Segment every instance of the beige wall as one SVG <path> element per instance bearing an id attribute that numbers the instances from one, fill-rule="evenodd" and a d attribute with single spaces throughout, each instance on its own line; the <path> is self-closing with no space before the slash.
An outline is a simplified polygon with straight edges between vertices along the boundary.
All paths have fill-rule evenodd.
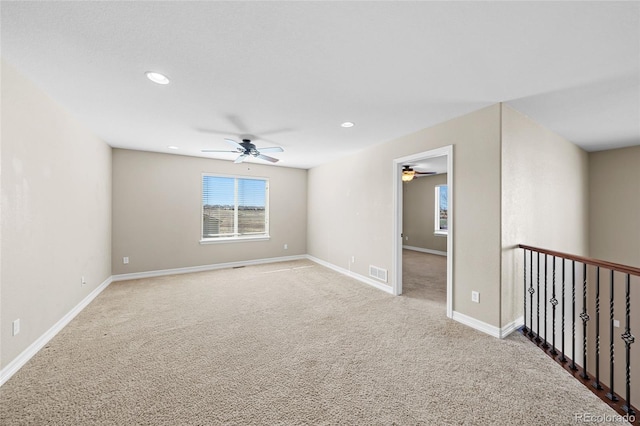
<path id="1" fill-rule="evenodd" d="M 589 225 L 589 235 L 590 255 L 604 260 L 640 267 L 640 145 L 628 148 L 589 153 L 590 212 Z"/>
<path id="2" fill-rule="evenodd" d="M 393 187 L 393 159 L 449 145 L 454 145 L 454 278 L 454 310 L 499 327 L 500 264 L 500 105 L 494 105 L 421 131 L 363 150 L 358 153 L 309 170 L 308 209 L 308 254 L 364 276 L 368 276 L 368 265 L 375 265 L 389 270 L 390 282 L 395 275 L 392 269 Z M 471 302 L 471 290 L 479 290 L 482 294 L 480 304 Z M 355 256 L 355 264 L 350 263 L 351 256 Z"/>
<path id="3" fill-rule="evenodd" d="M 447 173 L 443 174 L 416 178 L 409 182 L 403 183 L 403 226 L 402 228 L 405 238 L 402 245 L 443 252 L 447 252 L 447 236 L 434 235 L 435 195 L 435 187 L 438 185 L 447 185 Z"/>
<path id="4" fill-rule="evenodd" d="M 594 258 L 632 266 L 640 268 L 640 145 L 634 147 L 589 153 L 589 211 L 589 255 Z M 616 273 L 614 280 L 615 308 L 615 318 L 620 321 L 620 328 L 615 329 L 614 340 L 616 368 L 615 375 L 616 391 L 624 396 L 624 381 L 625 345 L 619 335 L 624 331 L 625 321 L 624 311 L 625 303 L 625 278 L 623 274 Z M 640 277 L 631 275 L 631 331 L 636 337 L 636 343 L 632 345 L 632 361 L 631 365 L 632 379 L 631 392 L 633 403 L 636 407 L 640 406 L 640 358 L 637 354 L 637 344 L 640 331 Z M 603 271 L 601 275 L 601 339 L 602 343 L 601 379 L 605 384 L 609 385 L 609 323 L 609 274 Z M 592 354 L 595 349 L 595 321 L 590 321 L 590 330 L 589 341 Z M 591 316 L 595 320 L 595 289 L 591 284 L 590 303 Z M 595 369 L 593 357 L 588 368 L 592 373 Z"/>
<path id="5" fill-rule="evenodd" d="M 515 248 L 519 243 L 579 255 L 588 255 L 588 160 L 587 153 L 572 143 L 542 127 L 514 109 L 503 104 L 502 109 L 502 284 L 502 326 L 522 315 L 523 281 L 523 250 Z"/>
<path id="6" fill-rule="evenodd" d="M 1 263 L 1 338 L 0 366 L 4 367 L 57 322 L 93 290 L 110 276 L 111 202 L 111 148 L 89 132 L 63 109 L 9 65 L 3 62 L 1 97 L 2 200 Z M 16 336 L 12 336 L 12 321 L 20 318 L 22 331 Z M 81 285 L 82 275 L 88 284 Z"/>
<path id="7" fill-rule="evenodd" d="M 248 163 L 238 164 L 227 161 L 118 149 L 113 149 L 113 207 L 112 270 L 113 274 L 140 272 L 305 254 L 306 250 L 306 228 L 307 170 Z M 247 176 L 266 177 L 270 179 L 269 201 L 270 209 L 270 240 L 264 241 L 200 244 L 201 228 L 201 173 L 216 173 Z M 125 255 L 131 259 L 127 266 L 121 261 Z"/>

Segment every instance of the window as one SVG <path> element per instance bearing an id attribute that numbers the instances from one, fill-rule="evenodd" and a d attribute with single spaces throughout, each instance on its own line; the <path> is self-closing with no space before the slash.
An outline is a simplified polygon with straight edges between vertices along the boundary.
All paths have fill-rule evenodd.
<path id="1" fill-rule="evenodd" d="M 203 174 L 202 179 L 202 242 L 227 241 L 234 240 L 263 239 L 269 237 L 268 192 L 268 180 L 260 178 L 248 178 Z"/>
<path id="2" fill-rule="evenodd" d="M 447 185 L 439 185 L 435 187 L 435 235 L 448 235 L 448 189 Z"/>

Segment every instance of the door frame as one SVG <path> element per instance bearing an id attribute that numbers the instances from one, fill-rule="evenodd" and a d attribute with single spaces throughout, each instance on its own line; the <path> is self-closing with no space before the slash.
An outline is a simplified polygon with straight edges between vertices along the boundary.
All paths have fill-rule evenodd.
<path id="1" fill-rule="evenodd" d="M 453 172 L 453 144 L 443 147 L 398 158 L 393 160 L 393 206 L 393 236 L 392 240 L 393 262 L 393 271 L 395 271 L 395 278 L 393 282 L 393 295 L 402 295 L 402 248 L 403 244 L 402 231 L 403 203 L 403 194 L 401 177 L 403 164 L 440 156 L 447 156 L 448 213 L 447 258 L 447 290 L 446 311 L 447 317 L 451 318 L 453 313 L 453 239 L 454 225 L 453 217 L 454 213 L 453 198 L 454 191 Z"/>

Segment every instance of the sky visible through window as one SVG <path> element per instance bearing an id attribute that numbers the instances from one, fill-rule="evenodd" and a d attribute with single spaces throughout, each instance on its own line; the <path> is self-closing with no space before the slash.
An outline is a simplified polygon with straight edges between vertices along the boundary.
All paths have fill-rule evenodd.
<path id="1" fill-rule="evenodd" d="M 234 205 L 234 182 L 235 178 L 212 176 L 205 176 L 203 180 L 203 205 Z M 266 181 L 255 179 L 238 179 L 238 193 L 239 195 L 238 204 L 240 206 L 265 207 L 265 191 Z"/>
<path id="2" fill-rule="evenodd" d="M 440 197 L 439 204 L 440 208 L 444 210 L 448 210 L 448 189 L 446 185 L 444 185 L 440 187 L 439 194 L 439 199 Z"/>
<path id="3" fill-rule="evenodd" d="M 437 185 L 436 187 L 437 207 L 436 205 L 437 212 L 436 210 L 437 219 L 436 217 L 435 229 L 437 232 L 444 231 L 448 230 L 448 189 L 447 185 Z"/>

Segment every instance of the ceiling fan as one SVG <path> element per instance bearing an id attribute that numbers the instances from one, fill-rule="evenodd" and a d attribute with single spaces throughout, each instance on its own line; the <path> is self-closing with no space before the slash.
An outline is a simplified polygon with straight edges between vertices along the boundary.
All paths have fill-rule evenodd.
<path id="1" fill-rule="evenodd" d="M 234 150 L 202 150 L 202 152 L 227 152 L 240 154 L 233 163 L 241 163 L 249 156 L 250 156 L 274 163 L 278 162 L 279 160 L 275 158 L 264 155 L 260 152 L 282 152 L 285 150 L 281 147 L 268 147 L 259 149 L 248 139 L 243 139 L 241 143 L 239 143 L 231 139 L 225 138 L 224 140 L 229 144 L 233 146 Z"/>
<path id="2" fill-rule="evenodd" d="M 402 176 L 401 178 L 403 182 L 408 182 L 412 180 L 416 177 L 418 177 L 424 175 L 432 175 L 437 173 L 435 172 L 423 172 L 415 171 L 412 167 L 408 165 L 404 165 L 403 168 L 402 172 Z"/>

